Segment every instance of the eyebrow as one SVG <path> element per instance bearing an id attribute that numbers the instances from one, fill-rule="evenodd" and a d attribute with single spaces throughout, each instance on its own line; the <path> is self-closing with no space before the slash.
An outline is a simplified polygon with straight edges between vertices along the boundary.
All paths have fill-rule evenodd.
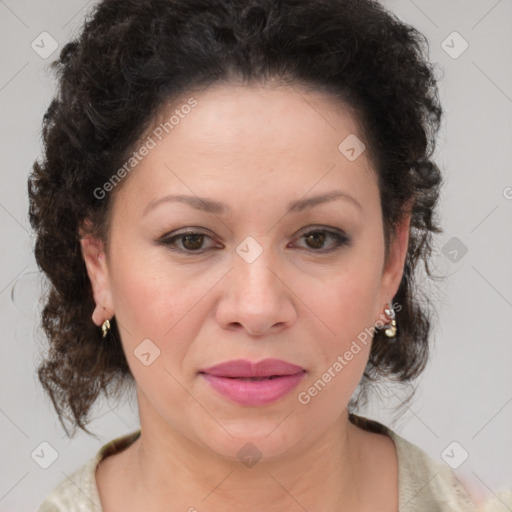
<path id="1" fill-rule="evenodd" d="M 163 203 L 172 202 L 178 202 L 187 204 L 193 208 L 199 210 L 209 213 L 220 214 L 231 213 L 231 209 L 223 203 L 207 198 L 195 196 L 181 195 L 168 195 L 161 198 L 154 200 L 147 204 L 142 213 L 144 217 L 147 213 Z M 318 205 L 337 200 L 344 200 L 351 203 L 362 211 L 362 205 L 352 196 L 346 192 L 338 191 L 333 191 L 319 195 L 290 202 L 288 205 L 287 213 L 295 212 L 300 212 L 304 210 Z"/>

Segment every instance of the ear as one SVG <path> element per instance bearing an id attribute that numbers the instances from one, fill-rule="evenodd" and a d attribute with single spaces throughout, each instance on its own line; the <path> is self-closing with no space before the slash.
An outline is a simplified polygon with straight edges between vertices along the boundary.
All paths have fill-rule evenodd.
<path id="1" fill-rule="evenodd" d="M 93 322 L 98 326 L 102 325 L 104 320 L 112 318 L 114 312 L 111 293 L 109 275 L 104 245 L 102 241 L 89 234 L 85 234 L 81 228 L 80 233 L 80 241 L 82 254 L 91 284 L 96 307 L 92 315 Z"/>
<path id="2" fill-rule="evenodd" d="M 410 224 L 411 220 L 411 213 L 405 214 L 393 233 L 391 235 L 390 243 L 387 260 L 383 270 L 381 282 L 381 297 L 383 303 L 391 302 L 398 290 L 402 277 L 408 249 Z"/>

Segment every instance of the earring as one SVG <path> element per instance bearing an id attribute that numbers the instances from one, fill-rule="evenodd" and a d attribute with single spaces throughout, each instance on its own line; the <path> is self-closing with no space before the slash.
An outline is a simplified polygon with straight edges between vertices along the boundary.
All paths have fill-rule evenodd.
<path id="1" fill-rule="evenodd" d="M 107 335 L 110 329 L 110 321 L 107 319 L 103 322 L 102 327 L 102 336 L 104 339 Z"/>
<path id="2" fill-rule="evenodd" d="M 390 322 L 383 326 L 385 334 L 388 338 L 393 338 L 396 336 L 397 330 L 396 315 L 392 305 L 388 304 L 384 311 L 390 320 Z"/>

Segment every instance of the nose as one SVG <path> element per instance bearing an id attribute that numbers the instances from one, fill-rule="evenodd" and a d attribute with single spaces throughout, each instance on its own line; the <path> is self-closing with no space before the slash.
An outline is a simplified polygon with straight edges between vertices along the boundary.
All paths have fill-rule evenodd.
<path id="1" fill-rule="evenodd" d="M 235 253 L 232 269 L 223 281 L 222 297 L 217 309 L 217 320 L 222 329 L 244 331 L 248 334 L 254 336 L 262 336 L 276 333 L 292 325 L 296 318 L 296 309 L 291 285 L 272 257 L 270 249 L 265 249 L 255 261 L 249 262 Z"/>

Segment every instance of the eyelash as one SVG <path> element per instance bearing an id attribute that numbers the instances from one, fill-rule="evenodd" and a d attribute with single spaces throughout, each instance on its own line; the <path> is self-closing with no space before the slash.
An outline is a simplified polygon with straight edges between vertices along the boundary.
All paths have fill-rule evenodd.
<path id="1" fill-rule="evenodd" d="M 348 246 L 351 241 L 342 231 L 335 231 L 324 228 L 316 228 L 304 232 L 299 236 L 301 238 L 321 233 L 326 233 L 334 242 L 334 246 L 331 248 L 326 250 L 322 250 L 308 249 L 317 254 L 327 254 L 335 251 L 344 246 Z M 158 242 L 173 251 L 191 255 L 196 255 L 205 253 L 208 249 L 202 250 L 191 250 L 176 248 L 175 241 L 186 236 L 202 236 L 211 238 L 207 233 L 199 231 L 194 231 L 191 230 L 169 236 L 165 235 L 158 240 Z"/>

